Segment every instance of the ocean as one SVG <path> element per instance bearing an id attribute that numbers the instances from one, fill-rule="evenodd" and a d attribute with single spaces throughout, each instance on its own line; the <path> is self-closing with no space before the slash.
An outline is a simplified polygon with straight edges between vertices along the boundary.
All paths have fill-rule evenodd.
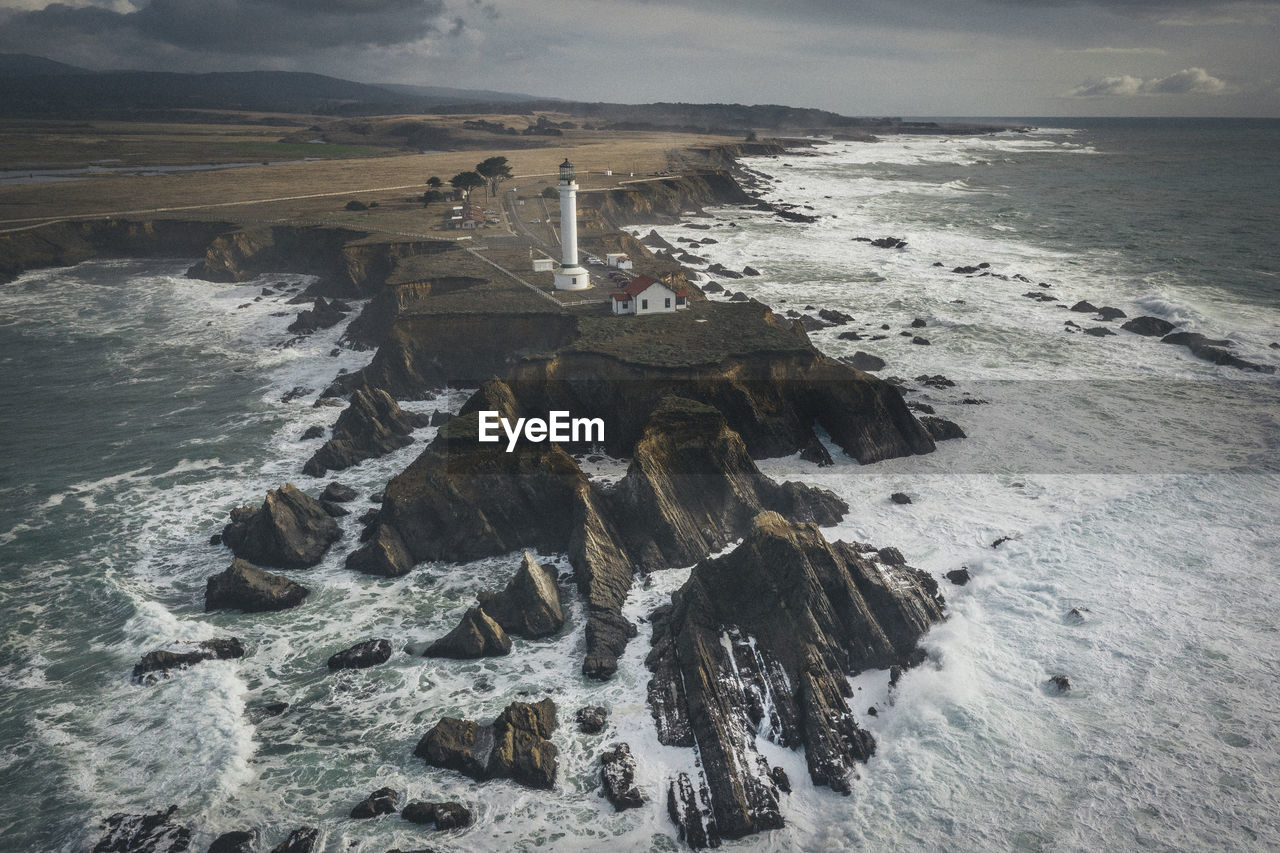
<path id="1" fill-rule="evenodd" d="M 833 143 L 745 164 L 771 177 L 764 195 L 819 218 L 805 225 L 734 207 L 657 229 L 667 240 L 714 238 L 694 253 L 734 270 L 750 264 L 762 275 L 718 282 L 784 311 L 842 310 L 855 320 L 810 333 L 815 345 L 836 358 L 864 351 L 970 436 L 920 456 L 861 466 L 837 453 L 830 469 L 787 458 L 760 461 L 767 474 L 835 489 L 852 510 L 827 536 L 897 546 L 912 564 L 937 574 L 967 566 L 969 585 L 943 584 L 951 617 L 925 638 L 929 659 L 889 694 L 882 671 L 855 678 L 855 709 L 879 745 L 847 798 L 809 785 L 802 756 L 766 744 L 761 751 L 797 784 L 782 804 L 787 828 L 725 845 L 729 849 L 1115 850 L 1280 848 L 1280 643 L 1275 569 L 1280 560 L 1280 386 L 1275 375 L 1215 364 L 1066 307 L 1084 300 L 1229 341 L 1235 356 L 1262 366 L 1280 366 L 1280 121 L 1027 119 L 1028 133 Z M 462 662 L 394 655 L 385 666 L 329 674 L 326 657 L 368 636 L 418 644 L 449 631 L 477 591 L 506 581 L 515 555 L 462 566 L 427 563 L 401 579 L 370 578 L 343 570 L 367 497 L 413 458 L 435 430 L 419 429 L 415 445 L 337 475 L 362 494 L 338 544 L 319 567 L 292 575 L 314 591 L 305 606 L 275 614 L 202 613 L 205 578 L 227 566 L 227 551 L 207 544 L 230 510 L 289 480 L 313 491 L 322 483 L 298 473 L 317 443 L 300 439 L 307 426 L 331 424 L 338 410 L 311 405 L 336 372 L 363 365 L 371 355 L 338 347 L 342 325 L 290 343 L 291 297 L 308 278 L 276 274 L 237 286 L 184 279 L 190 260 L 102 261 L 27 273 L 0 292 L 0 570 L 0 849 L 76 851 L 94 844 L 106 815 L 178 807 L 199 851 L 225 830 L 257 828 L 266 850 L 303 824 L 321 827 L 325 850 L 681 849 L 665 811 L 665 780 L 692 763 L 691 751 L 659 746 L 645 702 L 647 623 L 606 685 L 579 676 L 585 617 L 576 600 L 560 637 L 517 644 L 511 657 Z M 544 694 L 560 705 L 561 782 L 553 793 L 472 781 L 411 757 L 416 740 L 443 714 L 489 720 L 511 700 Z M 385 784 L 407 799 L 458 799 L 477 810 L 473 828 L 434 834 L 395 818 L 350 821 L 349 808 Z M 147 687 L 128 677 L 141 653 L 229 634 L 245 640 L 244 660 L 206 662 Z M 621 739 L 631 744 L 648 807 L 619 814 L 596 794 L 599 749 Z M 625 613 L 640 619 L 682 583 L 689 569 L 672 569 L 635 588 Z M 603 740 L 563 723 L 588 702 L 613 709 Z M 464 391 L 405 408 L 457 410 Z M 905 249 L 882 249 L 854 238 L 904 238 Z M 592 475 L 616 478 L 626 462 L 606 459 Z M 923 389 L 915 377 L 940 374 L 957 384 Z M 1066 694 L 1045 686 L 1055 673 L 1071 678 Z M 257 711 L 269 702 L 290 703 L 279 717 Z M 1096 338 L 1065 323 L 1116 331 Z"/>

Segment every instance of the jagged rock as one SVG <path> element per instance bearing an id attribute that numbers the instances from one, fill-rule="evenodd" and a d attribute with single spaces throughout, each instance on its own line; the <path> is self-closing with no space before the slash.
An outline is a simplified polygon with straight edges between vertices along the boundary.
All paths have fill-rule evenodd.
<path id="1" fill-rule="evenodd" d="M 879 248 L 892 249 L 905 248 L 908 242 L 896 237 L 889 236 L 875 239 L 870 239 L 864 240 L 871 245 Z"/>
<path id="2" fill-rule="evenodd" d="M 444 717 L 419 741 L 414 754 L 433 766 L 454 770 L 479 781 L 495 778 L 508 778 L 532 788 L 552 789 L 556 778 L 558 749 L 549 739 L 557 724 L 555 703 L 548 698 L 534 704 L 514 702 L 507 706 L 493 724 L 485 726 L 468 720 Z"/>
<path id="3" fill-rule="evenodd" d="M 696 850 L 720 846 L 720 837 L 716 828 L 715 817 L 709 805 L 710 794 L 706 785 L 701 783 L 696 791 L 688 774 L 681 771 L 670 785 L 668 791 L 668 814 L 678 829 L 680 839 Z"/>
<path id="4" fill-rule="evenodd" d="M 586 734 L 596 734 L 602 731 L 607 721 L 609 710 L 603 706 L 587 706 L 578 710 L 575 717 L 579 730 Z"/>
<path id="5" fill-rule="evenodd" d="M 833 309 L 820 309 L 817 315 L 822 319 L 833 325 L 842 325 L 852 321 L 855 319 L 852 315 Z"/>
<path id="6" fill-rule="evenodd" d="M 719 293 L 724 292 L 724 287 L 715 281 L 710 281 L 701 287 L 702 291 L 705 293 Z"/>
<path id="7" fill-rule="evenodd" d="M 523 554 L 522 564 L 503 591 L 480 595 L 480 605 L 484 612 L 506 632 L 529 639 L 536 639 L 557 634 L 565 622 L 553 571 L 549 572 L 537 563 L 532 553 L 526 550 Z"/>
<path id="8" fill-rule="evenodd" d="M 143 655 L 132 671 L 132 678 L 136 681 L 154 682 L 154 678 L 148 680 L 143 677 L 157 673 L 165 674 L 172 669 L 186 668 L 192 665 L 209 660 L 237 659 L 244 656 L 245 651 L 241 641 L 237 637 L 202 641 L 193 650 L 185 652 L 175 652 L 167 650 L 154 650 Z"/>
<path id="9" fill-rule="evenodd" d="M 236 609 L 246 612 L 266 612 L 286 609 L 299 605 L 309 594 L 309 589 L 283 576 L 261 570 L 237 557 L 230 567 L 223 572 L 210 577 L 207 582 L 205 597 L 205 612 L 217 609 Z"/>
<path id="10" fill-rule="evenodd" d="M 858 727 L 847 702 L 849 673 L 918 661 L 917 639 L 943 615 L 937 582 L 927 574 L 901 564 L 875 565 L 846 542 L 826 543 L 815 524 L 789 524 L 777 513 L 759 514 L 741 545 L 725 556 L 700 562 L 667 608 L 653 613 L 653 648 L 645 661 L 655 675 L 649 685 L 649 699 L 662 743 L 697 746 L 708 788 L 702 796 L 712 818 L 707 821 L 689 779 L 677 779 L 668 799 L 684 836 L 738 837 L 781 825 L 779 790 L 767 763 L 754 747 L 756 731 L 764 731 L 779 744 L 794 749 L 802 744 L 813 782 L 847 792 L 854 763 L 867 760 L 875 748 L 871 736 Z"/>
<path id="11" fill-rule="evenodd" d="M 424 652 L 424 656 L 463 659 L 508 655 L 511 650 L 511 642 L 501 626 L 478 607 L 471 607 L 466 612 L 459 624 L 448 634 L 432 643 Z"/>
<path id="12" fill-rule="evenodd" d="M 93 853 L 180 853 L 187 850 L 190 844 L 191 832 L 190 828 L 171 822 L 178 809 L 176 805 L 172 805 L 165 811 L 144 815 L 119 813 L 113 814 L 102 823 L 106 832 L 93 848 Z"/>
<path id="13" fill-rule="evenodd" d="M 952 273 L 970 275 L 979 272 L 979 267 L 970 265 L 963 266 L 958 266 L 952 269 Z"/>
<path id="14" fill-rule="evenodd" d="M 1099 320 L 1108 321 L 1127 317 L 1126 313 L 1120 309 L 1107 306 L 1098 308 L 1097 312 Z"/>
<path id="15" fill-rule="evenodd" d="M 1014 537 L 1008 536 L 1003 536 L 998 538 L 992 542 L 992 548 L 998 548 L 1002 544 L 1007 541 L 1011 541 Z"/>
<path id="16" fill-rule="evenodd" d="M 1096 314 L 1099 309 L 1089 302 L 1085 300 L 1080 300 L 1068 309 L 1074 312 Z"/>
<path id="17" fill-rule="evenodd" d="M 969 570 L 965 567 L 952 570 L 945 573 L 946 579 L 956 586 L 963 586 L 967 584 L 971 578 Z"/>
<path id="18" fill-rule="evenodd" d="M 919 419 L 921 423 L 935 441 L 939 441 L 966 438 L 966 434 L 958 424 L 940 417 L 932 416 L 926 416 Z"/>
<path id="19" fill-rule="evenodd" d="M 822 329 L 832 326 L 833 324 L 809 315 L 803 315 L 799 318 L 799 322 L 806 332 L 816 331 Z"/>
<path id="20" fill-rule="evenodd" d="M 1211 339 L 1197 333 L 1177 332 L 1162 337 L 1161 342 L 1186 346 L 1196 357 L 1216 364 L 1267 373 L 1275 373 L 1275 367 L 1268 365 L 1263 365 L 1243 360 L 1222 347 L 1234 346 L 1234 342 L 1227 339 Z"/>
<path id="21" fill-rule="evenodd" d="M 304 464 L 303 473 L 319 477 L 329 470 L 341 470 L 368 459 L 379 457 L 412 443 L 411 431 L 430 424 L 430 416 L 404 411 L 384 390 L 359 388 L 352 393 L 349 406 L 342 412 L 334 426 L 331 438 Z"/>
<path id="22" fill-rule="evenodd" d="M 344 517 L 350 514 L 349 510 L 339 504 L 326 500 L 321 500 L 320 503 L 325 512 L 332 518 L 339 518 Z"/>
<path id="23" fill-rule="evenodd" d="M 832 466 L 834 462 L 828 450 L 817 436 L 813 436 L 800 451 L 800 459 L 824 467 Z"/>
<path id="24" fill-rule="evenodd" d="M 745 276 L 752 276 L 750 277 L 758 276 L 761 274 L 758 270 L 748 265 L 743 267 L 742 274 Z M 704 239 L 704 245 L 706 242 Z"/>
<path id="25" fill-rule="evenodd" d="M 914 401 L 907 404 L 914 411 L 930 415 L 935 414 L 935 409 L 930 405 L 916 401 Z M 923 419 L 920 420 L 923 424 Z"/>
<path id="26" fill-rule="evenodd" d="M 1070 690 L 1072 686 L 1070 680 L 1066 675 L 1060 674 L 1055 674 L 1048 679 L 1047 684 L 1052 690 L 1058 693 L 1064 693 Z"/>
<path id="27" fill-rule="evenodd" d="M 297 569 L 310 567 L 320 562 L 329 547 L 341 534 L 338 525 L 325 511 L 319 502 L 303 493 L 292 484 L 285 485 L 268 493 L 262 507 L 240 507 L 231 512 L 231 522 L 222 530 L 223 541 L 237 556 L 254 564 L 272 567 Z"/>
<path id="28" fill-rule="evenodd" d="M 864 336 L 854 331 L 846 331 L 838 334 L 837 338 L 841 340 L 848 340 L 855 341 L 864 339 Z"/>
<path id="29" fill-rule="evenodd" d="M 231 831 L 218 836 L 209 847 L 207 853 L 254 853 L 258 838 L 257 833 L 253 831 Z"/>
<path id="30" fill-rule="evenodd" d="M 373 532 L 364 546 L 348 555 L 345 564 L 346 568 L 367 574 L 386 577 L 397 577 L 406 574 L 415 564 L 414 557 L 395 528 L 385 524 L 377 524 L 371 527 Z M 374 521 L 377 517 L 377 511 L 373 510 Z"/>
<path id="31" fill-rule="evenodd" d="M 370 639 L 357 644 L 333 655 L 327 660 L 327 665 L 330 670 L 347 669 L 356 668 L 361 669 L 385 663 L 390 657 L 392 653 L 391 643 L 385 639 Z"/>
<path id="32" fill-rule="evenodd" d="M 904 493 L 900 492 L 895 492 L 890 497 L 895 504 L 904 505 L 912 503 L 912 499 Z"/>
<path id="33" fill-rule="evenodd" d="M 1174 324 L 1160 318 L 1149 316 L 1141 316 L 1129 320 L 1120 327 L 1123 329 L 1145 337 L 1158 336 L 1162 337 L 1170 333 L 1175 328 Z"/>
<path id="34" fill-rule="evenodd" d="M 872 372 L 881 370 L 886 366 L 886 362 L 882 359 L 878 357 L 859 350 L 851 358 L 849 362 L 853 367 L 859 370 Z"/>
<path id="35" fill-rule="evenodd" d="M 699 265 L 707 263 L 707 259 L 692 254 L 688 252 L 682 252 L 675 256 L 677 261 L 686 264 L 697 264 Z"/>
<path id="36" fill-rule="evenodd" d="M 1064 621 L 1073 624 L 1083 624 L 1087 619 L 1086 615 L 1090 612 L 1088 607 L 1073 607 L 1064 617 Z"/>
<path id="37" fill-rule="evenodd" d="M 925 386 L 939 390 L 952 387 L 956 387 L 956 383 L 948 378 L 941 374 L 929 375 L 923 374 L 915 377 L 915 381 Z"/>
<path id="38" fill-rule="evenodd" d="M 446 802 L 438 803 L 422 801 L 416 801 L 407 804 L 400 814 L 406 820 L 420 825 L 434 824 L 437 830 L 445 830 L 469 826 L 474 821 L 471 811 L 458 802 Z"/>
<path id="39" fill-rule="evenodd" d="M 1091 327 L 1083 330 L 1083 333 L 1090 336 L 1099 337 L 1114 336 L 1115 334 L 1112 330 L 1106 327 Z"/>
<path id="40" fill-rule="evenodd" d="M 287 329 L 291 334 L 308 335 L 320 329 L 330 328 L 344 319 L 346 312 L 340 309 L 345 308 L 349 311 L 349 307 L 338 301 L 328 302 L 322 297 L 317 297 L 311 309 L 300 312 L 295 320 Z"/>
<path id="41" fill-rule="evenodd" d="M 931 342 L 926 338 L 919 336 L 913 336 L 910 343 L 917 345 L 931 345 Z"/>
<path id="42" fill-rule="evenodd" d="M 614 805 L 616 812 L 644 805 L 645 799 L 635 784 L 636 763 L 628 744 L 620 743 L 605 751 L 601 756 L 601 778 L 606 798 Z"/>
<path id="43" fill-rule="evenodd" d="M 325 433 L 325 428 L 319 425 L 314 425 L 306 429 L 301 437 L 301 440 L 311 440 L 323 437 Z"/>
<path id="44" fill-rule="evenodd" d="M 354 501 L 358 497 L 358 493 L 353 489 L 337 481 L 331 481 L 322 493 L 320 497 L 321 500 L 339 503 Z"/>
<path id="45" fill-rule="evenodd" d="M 886 547 L 876 550 L 876 559 L 887 565 L 898 566 L 905 566 L 905 559 L 899 549 L 892 547 Z"/>
<path id="46" fill-rule="evenodd" d="M 737 291 L 732 294 L 730 298 L 730 302 L 745 302 L 750 301 L 750 297 L 741 291 Z"/>
<path id="47" fill-rule="evenodd" d="M 396 813 L 396 801 L 399 795 L 395 790 L 389 787 L 383 787 L 373 792 L 364 800 L 351 809 L 350 815 L 351 819 L 367 819 L 381 815 L 392 814 Z"/>
<path id="48" fill-rule="evenodd" d="M 923 319 L 919 318 L 914 318 L 910 325 L 913 328 L 923 328 L 927 326 L 927 322 Z"/>
<path id="49" fill-rule="evenodd" d="M 442 426 L 452 420 L 455 416 L 453 413 L 441 410 L 435 410 L 430 417 L 429 426 L 436 427 Z"/>
<path id="50" fill-rule="evenodd" d="M 742 274 L 736 271 L 729 269 L 718 263 L 708 265 L 707 272 L 724 278 L 733 279 L 737 279 L 744 278 Z"/>
<path id="51" fill-rule="evenodd" d="M 285 840 L 272 849 L 271 853 L 312 853 L 319 836 L 318 828 L 304 826 L 294 830 Z"/>
<path id="52" fill-rule="evenodd" d="M 668 250 L 675 250 L 674 246 L 659 235 L 655 230 L 651 230 L 648 235 L 640 239 L 641 243 L 651 248 L 658 248 Z"/>

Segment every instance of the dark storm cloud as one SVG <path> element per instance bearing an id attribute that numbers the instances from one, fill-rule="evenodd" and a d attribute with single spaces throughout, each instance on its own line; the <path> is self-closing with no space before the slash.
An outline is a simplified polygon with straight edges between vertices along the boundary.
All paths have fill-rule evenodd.
<path id="1" fill-rule="evenodd" d="M 119 38 L 162 51 L 174 48 L 217 53 L 255 55 L 302 55 L 334 47 L 372 45 L 388 46 L 415 41 L 434 31 L 434 24 L 443 11 L 443 0 L 155 0 L 134 12 L 120 13 L 94 7 L 73 7 L 56 3 L 39 10 L 13 13 L 0 26 L 0 47 L 28 52 L 54 52 L 64 40 L 82 41 L 89 37 L 103 42 Z"/>

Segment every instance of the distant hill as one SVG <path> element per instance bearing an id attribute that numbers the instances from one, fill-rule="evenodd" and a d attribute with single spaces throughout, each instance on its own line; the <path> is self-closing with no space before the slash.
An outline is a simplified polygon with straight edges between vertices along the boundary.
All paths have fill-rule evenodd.
<path id="1" fill-rule="evenodd" d="M 51 75 L 64 75 L 89 73 L 84 69 L 38 56 L 26 54 L 10 54 L 0 53 L 0 77 Z"/>
<path id="2" fill-rule="evenodd" d="M 426 111 L 432 108 L 470 103 L 514 103 L 534 100 L 531 96 L 496 92 L 435 87 L 364 84 L 318 74 L 274 71 L 220 72 L 199 74 L 141 71 L 93 72 L 39 57 L 20 54 L 0 54 L 0 117 L 93 117 L 141 111 L 224 110 L 318 114 L 388 114 Z"/>

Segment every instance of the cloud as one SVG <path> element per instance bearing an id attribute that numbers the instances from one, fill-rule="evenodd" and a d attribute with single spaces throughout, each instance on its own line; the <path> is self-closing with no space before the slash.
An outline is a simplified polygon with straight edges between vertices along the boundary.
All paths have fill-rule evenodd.
<path id="1" fill-rule="evenodd" d="M 1142 78 L 1126 75 L 1109 77 L 1081 84 L 1068 93 L 1068 97 L 1131 97 L 1136 96 L 1202 94 L 1213 95 L 1226 93 L 1229 88 L 1225 82 L 1211 75 L 1204 68 L 1188 68 L 1162 78 Z"/>
<path id="2" fill-rule="evenodd" d="M 156 55 L 177 50 L 238 55 L 294 56 L 331 48 L 368 45 L 389 46 L 413 42 L 435 32 L 435 23 L 444 11 L 444 0 L 155 0 L 124 10 L 53 3 L 39 9 L 8 14 L 0 31 L 0 48 L 41 51 L 70 41 L 108 46 L 110 41 L 123 40 Z"/>

